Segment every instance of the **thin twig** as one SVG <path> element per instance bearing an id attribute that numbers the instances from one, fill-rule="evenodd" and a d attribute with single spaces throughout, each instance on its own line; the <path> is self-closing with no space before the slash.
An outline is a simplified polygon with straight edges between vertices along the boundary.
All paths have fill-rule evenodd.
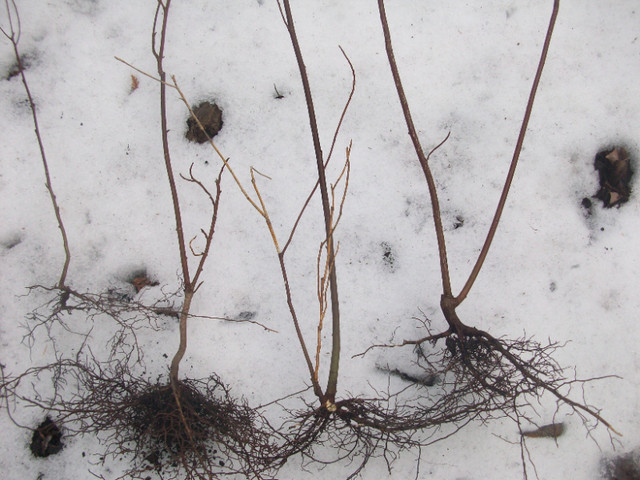
<path id="1" fill-rule="evenodd" d="M 38 122 L 36 107 L 29 88 L 25 73 L 25 69 L 19 52 L 18 43 L 21 35 L 19 13 L 14 0 L 9 5 L 9 0 L 5 0 L 5 4 L 9 23 L 9 32 L 2 28 L 0 30 L 7 38 L 11 42 L 20 75 L 28 100 L 33 120 L 35 132 L 41 156 L 46 181 L 45 185 L 50 197 L 58 226 L 61 234 L 65 255 L 65 259 L 57 286 L 61 288 L 65 287 L 67 275 L 71 257 L 67 233 L 62 218 L 61 211 L 54 192 L 44 146 Z M 15 13 L 17 28 L 14 27 L 11 13 L 12 9 Z"/>
<path id="2" fill-rule="evenodd" d="M 256 321 L 249 318 L 246 319 L 242 318 L 234 318 L 222 316 L 218 316 L 200 315 L 191 314 L 190 318 L 204 319 L 213 320 L 217 320 L 229 322 L 234 323 L 250 323 L 258 326 L 269 332 L 274 333 L 279 333 L 278 331 L 267 326 L 262 323 Z"/>
<path id="3" fill-rule="evenodd" d="M 337 139 L 339 133 L 345 116 L 355 92 L 356 82 L 356 77 L 355 70 L 352 63 L 342 48 L 341 46 L 340 49 L 349 65 L 352 77 L 352 84 L 350 92 L 344 106 L 339 120 L 335 130 L 330 150 L 324 165 L 325 169 L 327 168 L 328 164 L 331 159 Z M 307 207 L 315 193 L 319 185 L 319 180 L 316 180 L 315 184 L 304 203 L 292 228 L 288 238 L 282 250 L 285 252 L 292 241 L 298 225 Z"/>

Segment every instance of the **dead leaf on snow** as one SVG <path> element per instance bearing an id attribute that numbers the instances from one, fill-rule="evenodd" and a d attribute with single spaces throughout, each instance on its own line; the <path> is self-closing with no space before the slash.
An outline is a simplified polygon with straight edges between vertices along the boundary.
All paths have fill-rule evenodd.
<path id="1" fill-rule="evenodd" d="M 601 200 L 606 208 L 617 206 L 628 201 L 631 192 L 630 185 L 630 181 L 632 174 L 630 156 L 626 149 L 622 147 L 616 147 L 616 148 L 604 150 L 598 153 L 595 158 L 594 165 L 599 174 L 600 188 L 595 197 Z"/>

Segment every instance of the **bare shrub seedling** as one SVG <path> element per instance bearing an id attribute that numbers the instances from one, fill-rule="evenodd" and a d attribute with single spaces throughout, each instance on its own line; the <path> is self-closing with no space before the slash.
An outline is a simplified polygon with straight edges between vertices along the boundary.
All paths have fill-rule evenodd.
<path id="1" fill-rule="evenodd" d="M 459 295 L 453 295 L 449 273 L 446 246 L 436 185 L 429 164 L 430 156 L 447 141 L 448 137 L 425 155 L 414 125 L 395 59 L 383 0 L 378 0 L 378 4 L 388 60 L 410 137 L 428 186 L 438 247 L 442 289 L 440 307 L 448 328 L 441 331 L 433 330 L 428 320 L 423 321 L 427 333 L 423 338 L 404 341 L 401 345 L 417 346 L 422 365 L 428 373 L 443 379 L 440 411 L 451 416 L 451 424 L 462 424 L 472 418 L 488 419 L 497 416 L 506 416 L 516 421 L 522 434 L 522 420 L 529 420 L 524 407 L 541 398 L 543 394 L 549 394 L 557 400 L 558 409 L 563 404 L 580 417 L 588 431 L 602 422 L 612 433 L 617 433 L 609 423 L 601 417 L 600 411 L 583 400 L 577 401 L 570 397 L 572 387 L 580 387 L 593 379 L 582 380 L 566 377 L 563 369 L 553 358 L 553 352 L 562 345 L 555 343 L 541 344 L 528 337 L 511 340 L 496 336 L 465 323 L 458 317 L 456 310 L 466 298 L 483 265 L 499 223 L 514 176 L 550 43 L 559 7 L 559 0 L 555 0 L 542 51 L 511 162 L 497 208 L 479 256 Z M 526 435 L 521 435 L 523 474 L 527 476 L 525 457 L 526 447 Z M 414 425 L 420 427 L 421 420 Z"/>
<path id="2" fill-rule="evenodd" d="M 16 376 L 6 376 L 2 367 L 2 391 L 9 409 L 9 398 L 42 408 L 62 423 L 67 434 L 97 433 L 106 446 L 104 457 L 131 456 L 133 463 L 121 478 L 146 478 L 153 470 L 162 478 L 207 478 L 238 473 L 248 477 L 260 477 L 275 453 L 268 433 L 259 429 L 261 417 L 243 401 L 232 398 L 228 387 L 214 374 L 203 380 L 180 379 L 179 368 L 188 344 L 188 320 L 191 316 L 191 302 L 201 283 L 200 278 L 212 245 L 221 194 L 221 178 L 226 166 L 220 169 L 213 192 L 195 176 L 192 165 L 187 176 L 180 177 L 200 189 L 211 201 L 211 214 L 208 229 L 200 231 L 206 242 L 199 252 L 185 238 L 178 192 L 170 154 L 166 108 L 166 74 L 163 67 L 168 16 L 171 0 L 158 0 L 154 19 L 151 49 L 156 60 L 160 84 L 161 134 L 165 165 L 173 204 L 182 277 L 182 306 L 174 308 L 171 295 L 151 306 L 121 298 L 111 292 L 104 294 L 80 293 L 67 286 L 66 280 L 70 258 L 67 236 L 51 182 L 35 109 L 23 69 L 20 70 L 33 115 L 49 192 L 63 240 L 65 261 L 60 279 L 54 287 L 37 286 L 32 288 L 54 293 L 55 297 L 30 315 L 27 339 L 32 347 L 37 329 L 44 326 L 55 349 L 56 361 L 45 366 L 33 367 Z M 179 319 L 179 345 L 170 363 L 168 382 L 148 380 L 131 369 L 141 361 L 142 353 L 138 346 L 136 332 L 145 321 L 153 327 L 161 314 Z M 111 340 L 111 353 L 106 360 L 95 357 L 89 344 L 91 329 L 75 332 L 67 322 L 69 315 L 78 312 L 90 321 L 105 315 L 113 319 L 119 328 Z M 66 331 L 80 334 L 82 343 L 73 358 L 65 358 L 55 346 L 54 326 L 60 326 Z M 20 35 L 18 11 L 13 1 L 5 0 L 10 28 L 1 32 L 13 43 L 16 61 L 20 62 L 18 44 Z M 49 379 L 54 390 L 50 396 L 29 388 L 31 382 Z M 189 250 L 197 260 L 195 270 L 190 270 Z"/>
<path id="3" fill-rule="evenodd" d="M 36 107 L 27 80 L 19 49 L 21 30 L 19 13 L 14 0 L 4 0 L 9 27 L 0 30 L 12 45 L 20 76 L 32 115 L 36 138 L 39 148 L 46 185 L 60 233 L 64 252 L 64 260 L 59 279 L 54 286 L 36 285 L 29 288 L 29 293 L 42 293 L 46 298 L 40 307 L 27 316 L 25 342 L 30 348 L 35 343 L 37 330 L 44 329 L 49 340 L 55 344 L 55 336 L 51 331 L 56 327 L 61 327 L 64 332 L 78 335 L 83 339 L 90 333 L 95 319 L 107 317 L 114 321 L 116 326 L 114 334 L 110 341 L 111 358 L 119 354 L 131 356 L 137 361 L 141 360 L 142 354 L 137 343 L 136 331 L 144 326 L 157 327 L 159 317 L 165 315 L 176 316 L 172 303 L 174 294 L 168 294 L 162 299 L 150 305 L 124 298 L 116 292 L 95 293 L 81 292 L 71 287 L 67 281 L 71 255 L 68 237 L 52 182 L 44 144 L 39 126 Z M 73 314 L 79 312 L 82 317 L 80 328 L 73 324 Z"/>

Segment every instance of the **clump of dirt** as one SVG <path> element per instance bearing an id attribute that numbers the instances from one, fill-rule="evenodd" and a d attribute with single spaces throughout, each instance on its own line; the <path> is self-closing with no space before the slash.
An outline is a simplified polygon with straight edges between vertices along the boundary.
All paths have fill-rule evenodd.
<path id="1" fill-rule="evenodd" d="M 208 413 L 215 410 L 205 397 L 196 390 L 185 384 L 180 384 L 178 393 L 180 398 L 180 407 L 176 401 L 175 394 L 169 385 L 160 386 L 150 389 L 137 397 L 137 408 L 133 409 L 131 419 L 132 428 L 136 431 L 139 436 L 146 436 L 159 444 L 151 452 L 155 452 L 163 447 L 168 449 L 173 453 L 183 453 L 203 443 L 208 437 L 207 428 L 209 424 L 203 422 L 201 417 L 206 417 Z"/>
<path id="2" fill-rule="evenodd" d="M 640 451 L 636 450 L 637 451 L 630 452 L 613 457 L 604 459 L 601 464 L 602 480 L 640 480 Z"/>
<path id="3" fill-rule="evenodd" d="M 34 430 L 30 446 L 30 450 L 35 457 L 46 457 L 57 453 L 62 450 L 63 446 L 62 439 L 62 431 L 54 421 L 49 417 L 48 417 Z"/>
<path id="4" fill-rule="evenodd" d="M 598 171 L 599 175 L 600 188 L 595 197 L 602 201 L 605 208 L 610 208 L 614 206 L 618 206 L 628 201 L 631 193 L 630 182 L 632 174 L 631 163 L 629 154 L 625 148 L 621 147 L 615 147 L 615 148 L 604 150 L 597 153 L 594 162 L 594 167 Z"/>
<path id="5" fill-rule="evenodd" d="M 193 116 L 190 116 L 187 122 L 187 131 L 185 135 L 188 140 L 199 143 L 203 143 L 207 142 L 209 138 L 216 136 L 223 126 L 222 115 L 222 110 L 214 103 L 206 101 L 201 103 L 197 106 L 192 108 L 194 114 L 202 124 L 206 133 L 204 133 Z"/>

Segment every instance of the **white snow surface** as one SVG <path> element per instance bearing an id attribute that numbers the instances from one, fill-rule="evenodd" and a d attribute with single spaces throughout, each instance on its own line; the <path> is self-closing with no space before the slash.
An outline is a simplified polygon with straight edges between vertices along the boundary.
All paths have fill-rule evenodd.
<path id="1" fill-rule="evenodd" d="M 545 396 L 535 407 L 535 422 L 564 421 L 568 428 L 562 437 L 527 442 L 540 479 L 598 479 L 602 457 L 640 447 L 638 292 L 640 203 L 635 195 L 622 208 L 604 209 L 597 201 L 589 218 L 580 203 L 599 189 L 593 158 L 603 148 L 623 144 L 637 162 L 640 155 L 640 7 L 636 0 L 563 0 L 516 176 L 498 232 L 484 268 L 459 313 L 463 321 L 500 336 L 569 342 L 554 357 L 582 377 L 619 376 L 587 384 L 584 395 L 622 435 L 612 444 L 604 426 L 588 437 L 580 419 Z M 114 59 L 117 55 L 143 71 L 156 74 L 150 43 L 155 0 L 18 0 L 21 24 L 20 51 L 30 60 L 26 75 L 35 101 L 53 183 L 73 252 L 67 282 L 78 291 L 103 292 L 110 288 L 126 288 L 126 277 L 142 268 L 161 284 L 138 293 L 143 301 L 180 288 L 180 267 L 173 212 L 161 147 L 159 84 Z M 292 7 L 313 93 L 325 155 L 351 85 L 351 72 L 338 47 L 342 46 L 355 68 L 358 83 L 326 176 L 334 182 L 344 161 L 344 149 L 352 141 L 350 185 L 337 235 L 340 247 L 337 261 L 343 330 L 339 393 L 373 395 L 372 386 L 384 390 L 389 380 L 376 364 L 411 360 L 411 350 L 394 349 L 351 358 L 371 345 L 425 335 L 413 318 L 428 315 L 436 328 L 445 324 L 439 309 L 441 284 L 431 208 L 423 175 L 411 144 L 387 61 L 377 7 L 373 1 L 294 1 Z M 497 0 L 491 2 L 388 0 L 386 4 L 397 61 L 423 146 L 428 151 L 451 132 L 450 140 L 430 159 L 440 197 L 454 291 L 465 283 L 489 227 L 514 147 L 553 2 Z M 224 111 L 224 128 L 214 140 L 249 189 L 251 165 L 272 179 L 257 178 L 279 239 L 284 242 L 317 176 L 303 89 L 288 34 L 274 0 L 173 0 L 170 14 L 165 63 L 192 104 L 214 99 Z M 190 342 L 180 373 L 196 379 L 215 372 L 251 405 L 261 405 L 306 387 L 309 379 L 289 314 L 275 250 L 265 223 L 226 174 L 213 248 L 192 308 L 195 314 L 237 318 L 249 312 L 276 334 L 252 324 L 193 319 L 189 324 Z M 23 86 L 18 76 L 5 79 L 15 61 L 9 41 L 0 39 L 0 360 L 10 375 L 52 360 L 53 346 L 41 335 L 30 350 L 23 340 L 25 317 L 45 300 L 43 294 L 26 295 L 29 285 L 55 285 L 64 257 Z M 383 459 L 373 459 L 360 476 L 365 479 L 405 479 L 416 478 L 471 480 L 523 478 L 517 425 L 509 420 L 470 425 L 448 439 L 424 449 L 418 466 L 417 452 L 405 452 L 388 472 Z M 100 463 L 101 444 L 92 436 L 69 438 L 60 454 L 36 460 L 28 449 L 31 432 L 13 425 L 4 406 L 0 414 L 0 476 L 5 479 L 91 479 L 90 470 L 111 479 L 126 469 L 127 458 Z M 306 339 L 313 346 L 317 319 L 316 254 L 323 235 L 322 211 L 316 194 L 286 255 L 291 285 Z M 198 178 L 212 187 L 220 163 L 210 146 L 190 144 L 184 137 L 188 113 L 174 91 L 168 90 L 169 138 L 175 173 L 186 174 L 191 163 Z M 149 377 L 164 373 L 177 346 L 177 324 L 169 319 L 160 331 L 140 331 Z M 208 225 L 209 203 L 197 187 L 177 182 L 188 240 Z M 293 457 L 277 475 L 284 479 L 345 479 L 355 465 L 306 466 Z M 18 402 L 8 405 L 16 422 L 34 427 L 45 414 Z M 58 349 L 71 356 L 79 345 L 75 336 L 58 332 Z M 96 323 L 90 344 L 104 346 L 111 330 Z M 329 327 L 324 332 L 322 384 L 328 369 Z M 139 88 L 130 93 L 131 74 L 138 76 Z M 385 245 L 392 251 L 393 265 L 383 259 Z M 462 228 L 453 229 L 457 216 L 465 219 Z M 274 86 L 285 96 L 276 100 Z M 2 7 L 1 26 L 8 24 Z"/>

